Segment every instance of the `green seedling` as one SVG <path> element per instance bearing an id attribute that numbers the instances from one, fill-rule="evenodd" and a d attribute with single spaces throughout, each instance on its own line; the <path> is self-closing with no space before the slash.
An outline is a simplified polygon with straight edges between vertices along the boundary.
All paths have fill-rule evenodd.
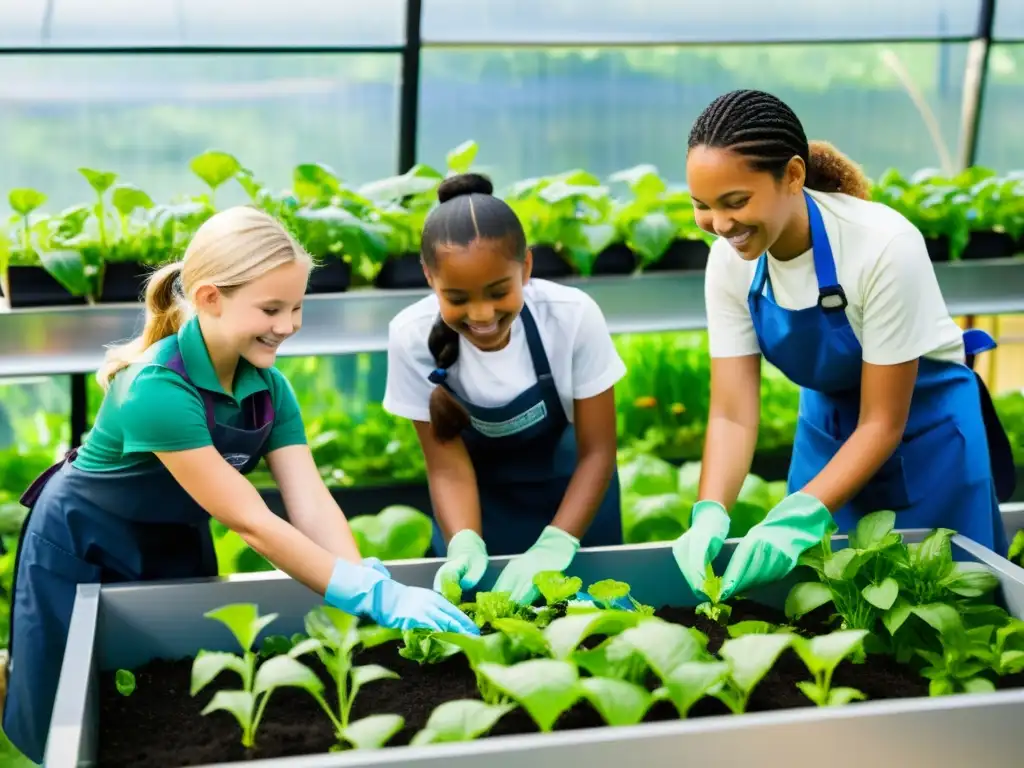
<path id="1" fill-rule="evenodd" d="M 595 677 L 621 680 L 642 685 L 647 679 L 649 667 L 645 659 L 632 645 L 622 639 L 621 634 L 606 638 L 594 649 L 576 650 L 570 658 L 580 667 Z"/>
<path id="2" fill-rule="evenodd" d="M 995 685 L 982 674 L 998 662 L 994 657 L 992 645 L 992 626 L 984 626 L 966 630 L 961 617 L 954 607 L 939 603 L 913 607 L 912 613 L 933 628 L 938 635 L 939 651 L 917 647 L 916 652 L 930 665 L 921 670 L 921 674 L 929 680 L 929 696 L 947 695 L 961 692 L 974 693 L 995 691 Z"/>
<path id="3" fill-rule="evenodd" d="M 567 577 L 558 571 L 541 571 L 534 576 L 533 581 L 545 602 L 545 607 L 536 612 L 535 623 L 542 628 L 548 624 L 556 617 L 565 613 L 569 602 L 573 600 L 582 587 L 582 580 L 577 577 Z"/>
<path id="4" fill-rule="evenodd" d="M 790 632 L 794 629 L 787 625 L 776 625 L 769 622 L 754 620 L 748 620 L 732 624 L 727 627 L 727 631 L 730 637 L 737 638 L 745 635 L 756 634 L 772 634 L 778 632 Z"/>
<path id="5" fill-rule="evenodd" d="M 726 640 L 718 653 L 729 664 L 729 673 L 723 682 L 712 688 L 709 692 L 724 703 L 734 714 L 743 714 L 746 710 L 750 696 L 756 686 L 769 671 L 783 651 L 789 648 L 795 636 L 787 633 L 765 635 L 754 634 Z"/>
<path id="6" fill-rule="evenodd" d="M 126 697 L 131 695 L 134 691 L 136 687 L 136 679 L 134 675 L 130 670 L 124 669 L 118 669 L 115 674 L 115 685 L 117 690 L 121 695 Z"/>
<path id="7" fill-rule="evenodd" d="M 513 663 L 534 656 L 551 656 L 551 649 L 547 639 L 541 627 L 523 619 L 511 618 L 495 620 L 494 629 L 507 637 L 508 643 L 506 654 L 506 663 Z"/>
<path id="8" fill-rule="evenodd" d="M 692 707 L 704 697 L 719 689 L 728 678 L 731 666 L 726 662 L 710 660 L 694 660 L 684 662 L 675 667 L 662 679 L 663 685 L 654 691 L 654 697 L 659 700 L 667 700 L 674 705 L 681 718 L 686 718 Z"/>
<path id="9" fill-rule="evenodd" d="M 530 620 L 534 615 L 532 609 L 526 606 L 522 606 L 512 600 L 509 592 L 480 592 L 475 596 L 473 620 L 481 630 L 488 626 L 492 626 L 495 621 L 506 618 L 524 618 Z"/>
<path id="10" fill-rule="evenodd" d="M 622 600 L 628 600 L 632 609 L 646 616 L 654 616 L 654 607 L 639 603 L 630 593 L 631 589 L 629 584 L 611 579 L 606 579 L 590 585 L 587 590 L 587 594 L 604 609 L 613 609 L 619 607 L 615 604 Z"/>
<path id="11" fill-rule="evenodd" d="M 814 677 L 814 681 L 802 681 L 797 683 L 798 688 L 812 701 L 819 706 L 832 706 L 845 704 L 867 698 L 862 692 L 849 687 L 831 688 L 831 682 L 834 671 L 840 662 L 857 652 L 859 647 L 868 634 L 867 630 L 841 630 L 822 636 L 811 638 L 793 637 L 793 648 Z"/>
<path id="12" fill-rule="evenodd" d="M 528 713 L 542 732 L 550 732 L 558 718 L 576 702 L 582 694 L 577 667 L 570 662 L 551 659 L 533 659 L 511 666 L 489 663 L 481 663 L 479 673 L 489 681 L 492 686 L 517 703 Z"/>
<path id="13" fill-rule="evenodd" d="M 709 600 L 699 604 L 695 609 L 696 614 L 705 616 L 712 621 L 723 626 L 727 624 L 732 612 L 731 606 L 720 601 L 722 579 L 714 573 L 712 565 L 709 563 L 706 568 L 706 576 L 703 589 Z"/>
<path id="14" fill-rule="evenodd" d="M 441 579 L 441 593 L 444 598 L 456 606 L 461 605 L 463 592 L 458 575 L 449 575 Z"/>
<path id="15" fill-rule="evenodd" d="M 458 647 L 439 639 L 432 630 L 418 628 L 403 631 L 402 636 L 404 643 L 403 647 L 399 649 L 399 655 L 422 665 L 438 663 L 461 651 Z"/>
<path id="16" fill-rule="evenodd" d="M 569 659 L 583 640 L 592 635 L 615 635 L 630 627 L 637 625 L 640 621 L 655 621 L 655 619 L 642 617 L 633 611 L 608 610 L 568 615 L 554 621 L 544 629 L 544 635 L 552 658 L 562 660 Z"/>
<path id="17" fill-rule="evenodd" d="M 227 711 L 235 717 L 242 730 L 242 745 L 247 749 L 253 747 L 255 736 L 273 690 L 282 687 L 296 687 L 306 690 L 323 705 L 322 682 L 311 670 L 291 656 L 277 656 L 261 663 L 257 669 L 258 653 L 252 649 L 260 632 L 276 618 L 277 614 L 259 615 L 255 604 L 232 604 L 207 612 L 204 617 L 220 621 L 231 631 L 242 650 L 242 655 L 225 652 L 200 651 L 193 662 L 191 678 L 191 695 L 195 696 L 222 672 L 228 670 L 238 674 L 242 683 L 241 690 L 221 690 L 216 693 L 201 713 L 205 715 L 218 710 Z"/>
<path id="18" fill-rule="evenodd" d="M 578 686 L 581 694 L 600 715 L 607 725 L 614 726 L 635 725 L 641 721 L 656 698 L 643 686 L 622 680 L 598 677 L 581 678 Z"/>
<path id="19" fill-rule="evenodd" d="M 511 644 L 509 638 L 501 632 L 476 636 L 447 632 L 434 634 L 438 639 L 458 647 L 463 653 L 475 674 L 478 690 L 484 701 L 490 704 L 505 704 L 501 691 L 495 688 L 486 677 L 481 674 L 481 665 L 487 663 L 503 665 L 508 663 L 511 652 Z"/>
<path id="20" fill-rule="evenodd" d="M 310 639 L 292 649 L 288 654 L 296 658 L 307 653 L 315 652 L 335 683 L 337 695 L 337 711 L 332 711 L 320 697 L 319 702 L 333 722 L 339 739 L 362 748 L 369 744 L 381 745 L 402 727 L 400 723 L 393 731 L 394 715 L 374 716 L 378 719 L 365 718 L 357 723 L 350 723 L 352 706 L 361 687 L 377 680 L 399 677 L 394 672 L 376 664 L 353 666 L 353 655 L 361 640 L 356 617 L 329 606 L 319 606 L 305 616 L 305 627 Z M 384 739 L 377 744 L 376 739 Z"/>
<path id="21" fill-rule="evenodd" d="M 307 639 L 305 635 L 301 633 L 296 633 L 289 637 L 282 635 L 271 635 L 266 637 L 260 647 L 260 658 L 267 658 L 288 653 L 293 647 Z"/>
<path id="22" fill-rule="evenodd" d="M 634 649 L 645 661 L 651 670 L 664 682 L 678 666 L 684 663 L 709 657 L 706 650 L 707 638 L 699 631 L 655 618 L 648 618 L 637 625 L 623 632 L 619 636 L 623 642 Z"/>
<path id="23" fill-rule="evenodd" d="M 416 746 L 437 743 L 472 741 L 490 730 L 502 716 L 515 709 L 515 704 L 492 704 L 472 699 L 463 699 L 443 703 L 433 710 L 424 728 L 415 734 L 411 741 L 411 745 Z"/>

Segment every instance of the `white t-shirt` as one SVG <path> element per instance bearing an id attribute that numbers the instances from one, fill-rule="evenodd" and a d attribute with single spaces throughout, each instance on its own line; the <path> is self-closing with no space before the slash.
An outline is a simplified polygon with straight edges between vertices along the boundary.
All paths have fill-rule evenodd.
<path id="1" fill-rule="evenodd" d="M 536 323 L 552 372 L 554 382 L 569 421 L 574 419 L 573 401 L 599 395 L 620 380 L 627 371 L 609 333 L 603 314 L 595 301 L 582 290 L 533 277 L 524 288 L 524 299 Z M 436 366 L 427 344 L 429 333 L 439 311 L 439 299 L 432 293 L 397 314 L 389 324 L 387 384 L 383 404 L 384 409 L 397 416 L 419 421 L 429 421 L 429 399 L 435 385 L 426 378 Z M 510 342 L 500 350 L 484 352 L 460 336 L 458 361 L 449 369 L 448 383 L 459 396 L 476 405 L 487 407 L 503 406 L 537 383 L 522 320 L 521 315 L 512 322 Z"/>
<path id="2" fill-rule="evenodd" d="M 898 364 L 922 357 L 959 362 L 964 362 L 962 331 L 947 311 L 922 235 L 905 217 L 887 206 L 843 194 L 808 191 L 818 204 L 833 253 L 838 280 L 847 297 L 846 315 L 863 349 L 862 360 L 875 365 Z M 747 299 L 758 261 L 744 261 L 722 237 L 711 246 L 705 280 L 705 294 L 711 357 L 732 357 L 760 353 Z M 768 270 L 776 304 L 787 309 L 803 309 L 817 304 L 819 294 L 812 249 L 784 263 L 768 256 Z"/>

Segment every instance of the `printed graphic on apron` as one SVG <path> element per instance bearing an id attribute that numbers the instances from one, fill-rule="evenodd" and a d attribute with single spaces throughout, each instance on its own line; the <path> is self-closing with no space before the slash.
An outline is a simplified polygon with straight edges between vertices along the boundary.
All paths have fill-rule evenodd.
<path id="1" fill-rule="evenodd" d="M 517 434 L 545 420 L 547 416 L 547 407 L 545 401 L 541 401 L 522 413 L 510 419 L 500 422 L 489 422 L 483 421 L 471 415 L 470 420 L 473 427 L 484 436 L 494 438 Z"/>
<path id="2" fill-rule="evenodd" d="M 229 453 L 224 455 L 224 459 L 233 467 L 240 470 L 249 461 L 250 457 L 248 454 L 240 453 Z"/>

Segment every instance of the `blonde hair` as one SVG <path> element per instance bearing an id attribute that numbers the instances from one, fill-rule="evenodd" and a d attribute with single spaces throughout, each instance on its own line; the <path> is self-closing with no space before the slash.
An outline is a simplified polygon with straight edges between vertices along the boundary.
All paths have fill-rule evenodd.
<path id="1" fill-rule="evenodd" d="M 97 376 L 98 383 L 106 391 L 117 372 L 139 361 L 153 344 L 178 332 L 194 312 L 193 303 L 196 292 L 204 285 L 215 285 L 223 294 L 228 294 L 280 266 L 297 261 L 313 266 L 313 259 L 274 217 L 251 206 L 236 206 L 216 213 L 198 228 L 181 261 L 165 265 L 148 277 L 145 294 L 145 325 L 140 335 L 124 344 L 110 346 Z"/>

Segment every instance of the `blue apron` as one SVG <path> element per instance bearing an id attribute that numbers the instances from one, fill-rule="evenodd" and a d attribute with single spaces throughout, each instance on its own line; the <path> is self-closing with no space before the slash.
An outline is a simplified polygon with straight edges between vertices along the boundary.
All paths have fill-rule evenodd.
<path id="1" fill-rule="evenodd" d="M 506 405 L 497 407 L 477 406 L 458 396 L 446 382 L 445 372 L 433 371 L 429 377 L 432 382 L 444 387 L 469 412 L 471 424 L 461 435 L 476 472 L 481 510 L 482 534 L 490 555 L 513 555 L 522 553 L 535 543 L 545 526 L 550 524 L 560 506 L 577 464 L 576 432 L 566 417 L 536 324 L 528 307 L 524 305 L 521 316 L 532 363 L 539 381 Z M 620 488 L 617 467 L 602 502 L 581 542 L 581 546 L 600 546 L 622 544 Z M 443 557 L 448 549 L 435 517 L 432 548 L 435 555 Z"/>
<path id="2" fill-rule="evenodd" d="M 78 583 L 132 582 L 217 576 L 218 568 L 207 512 L 194 501 L 162 464 L 108 473 L 83 472 L 72 465 L 78 450 L 71 450 L 65 458 L 45 471 L 20 499 L 29 510 L 19 540 L 13 581 L 7 690 L 2 725 L 11 742 L 32 761 L 42 762 Z M 240 473 L 247 474 L 258 465 L 273 426 L 274 410 L 269 391 L 259 391 L 243 402 L 244 427 L 238 428 L 215 422 L 212 393 L 200 389 L 214 446 Z M 167 365 L 191 384 L 179 352 Z"/>
<path id="3" fill-rule="evenodd" d="M 1009 442 L 990 404 L 989 414 L 983 406 L 988 391 L 970 366 L 921 358 L 906 428 L 900 445 L 865 487 L 848 503 L 833 513 L 841 534 L 852 529 L 861 516 L 880 509 L 895 510 L 899 529 L 948 527 L 1005 556 L 1008 546 L 998 506 L 997 491 L 1008 498 L 1014 484 Z M 767 253 L 760 257 L 747 300 L 762 355 L 801 388 L 799 412 L 788 483 L 789 493 L 798 491 L 819 474 L 857 427 L 863 352 L 846 316 L 847 299 L 838 281 L 831 247 L 817 203 L 805 191 L 819 293 L 818 305 L 792 311 L 776 305 L 767 268 Z M 979 350 L 996 346 L 989 336 L 968 332 L 963 336 L 971 363 Z M 1007 458 L 1011 475 L 1007 477 Z"/>

